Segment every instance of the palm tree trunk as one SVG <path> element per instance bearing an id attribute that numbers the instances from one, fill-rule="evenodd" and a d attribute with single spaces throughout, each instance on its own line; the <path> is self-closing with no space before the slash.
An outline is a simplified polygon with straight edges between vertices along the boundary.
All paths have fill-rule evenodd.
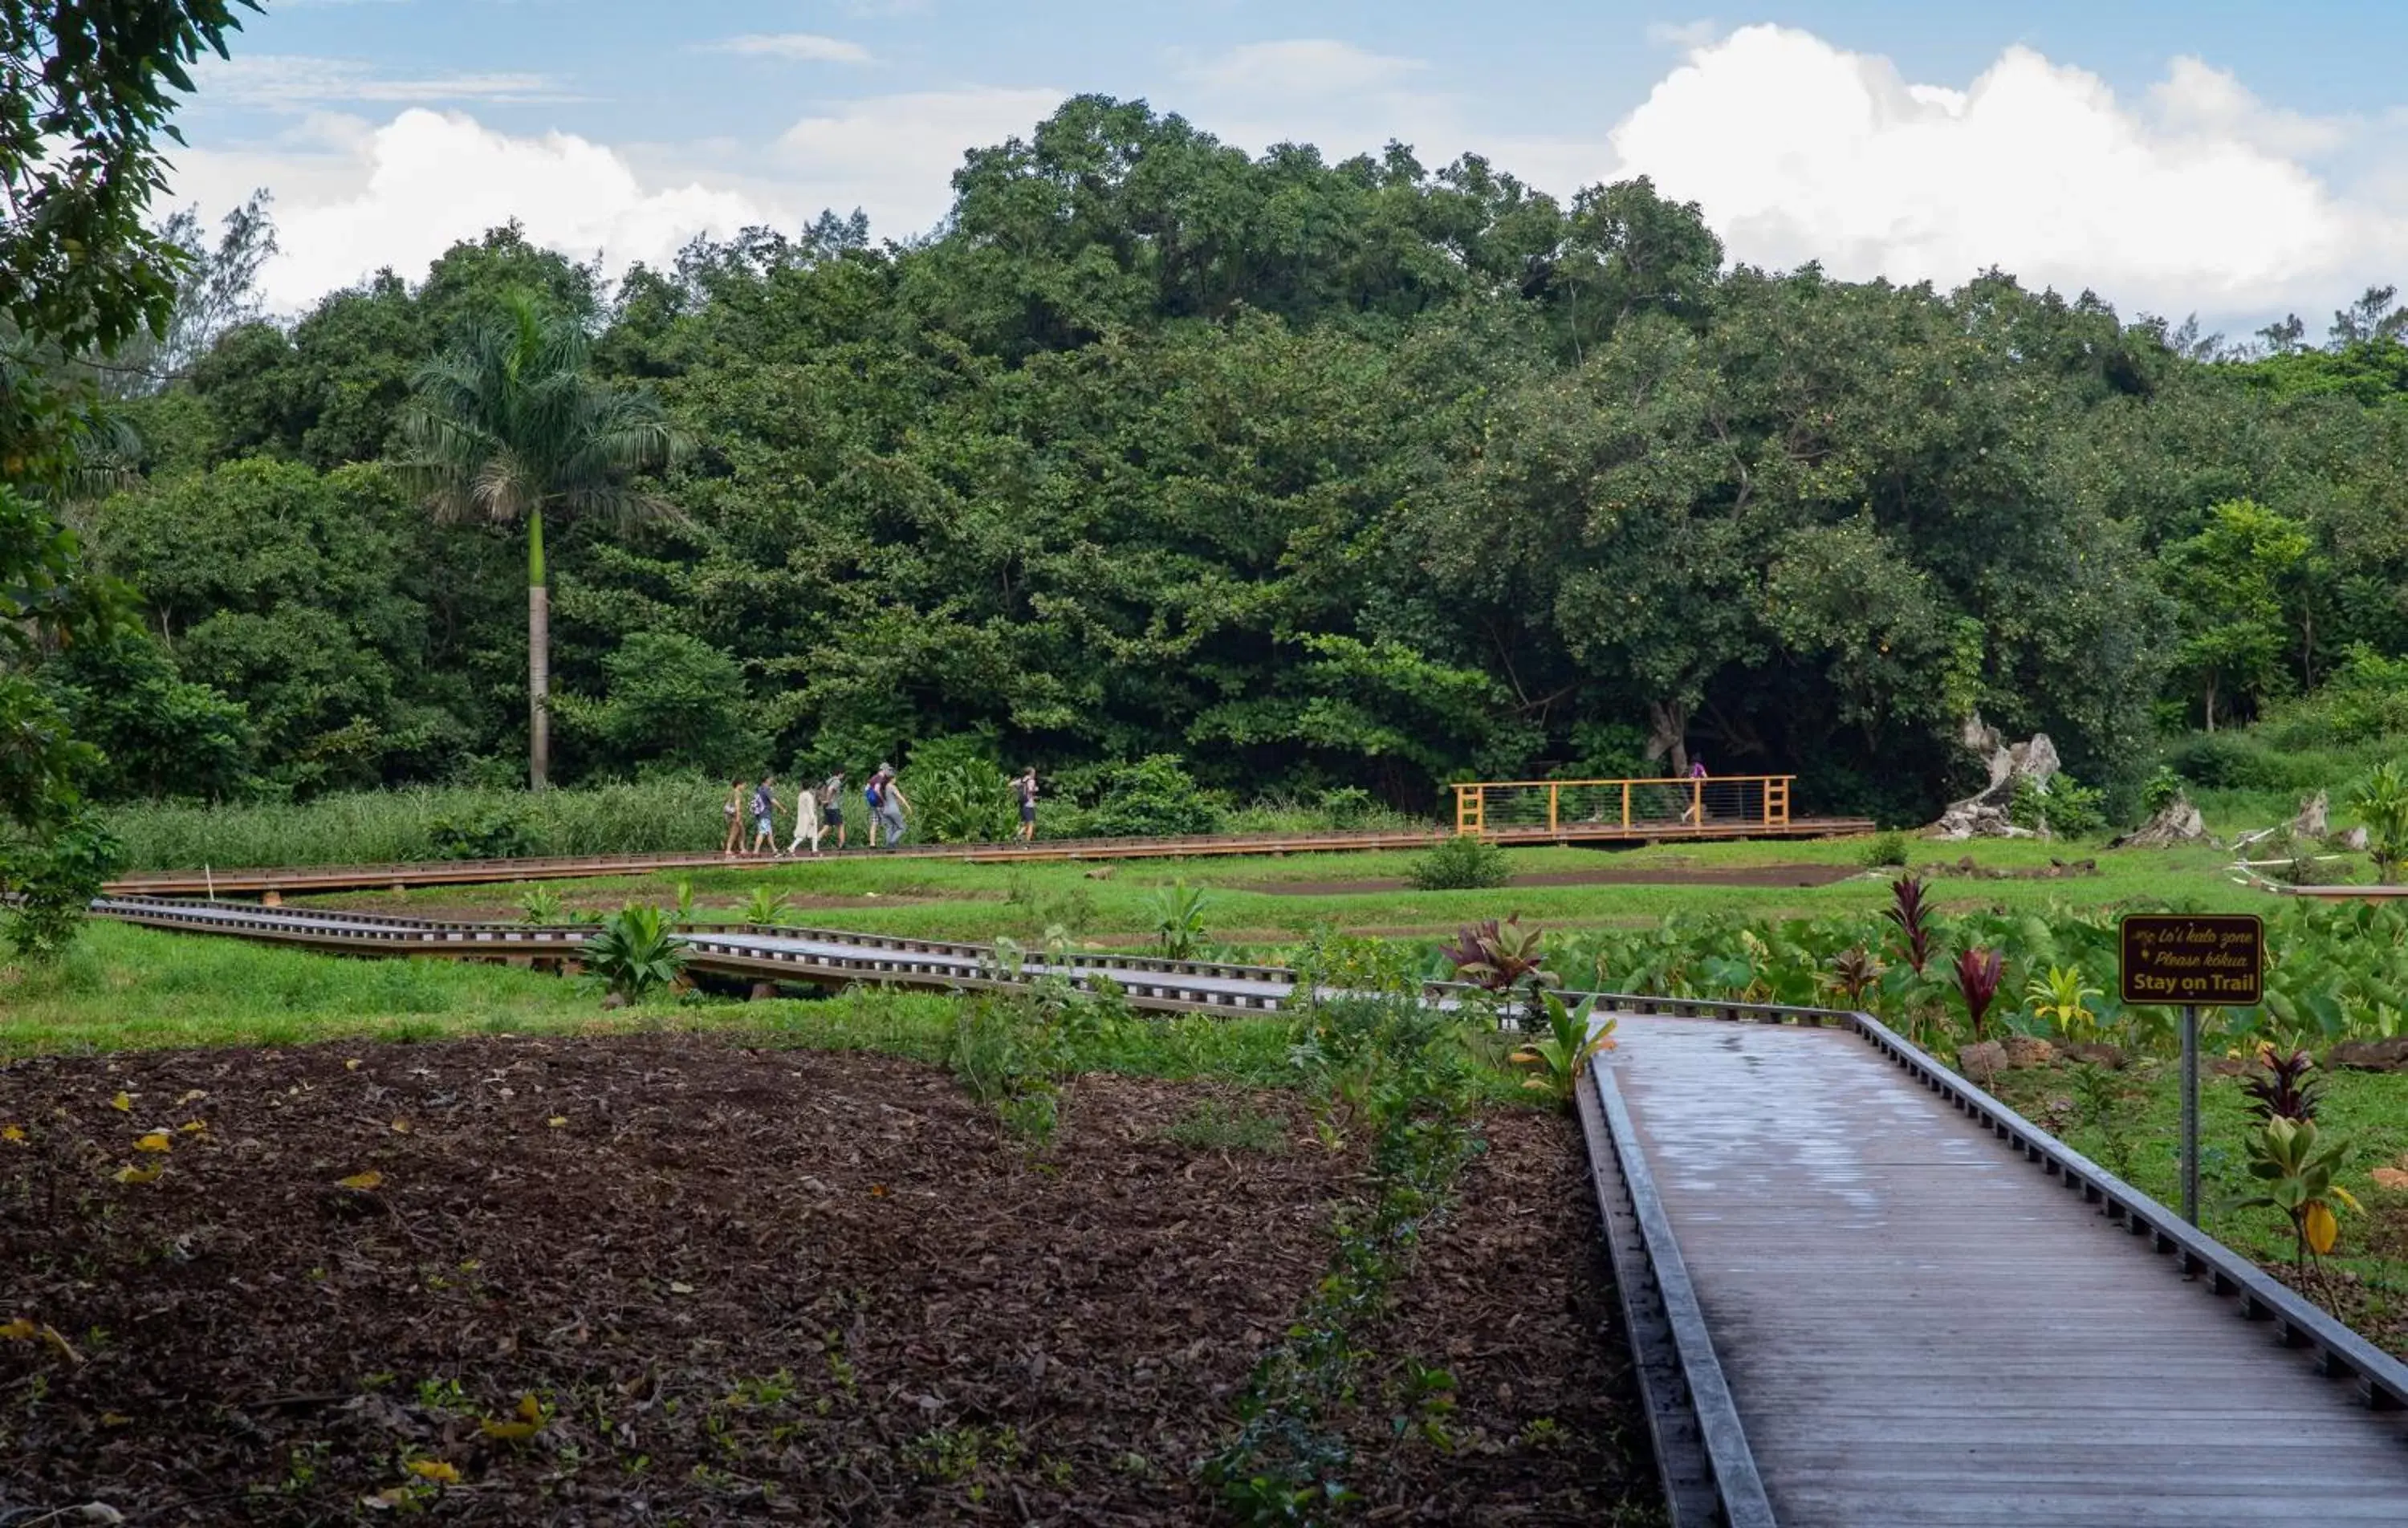
<path id="1" fill-rule="evenodd" d="M 540 509 L 529 511 L 529 576 L 528 597 L 530 735 L 530 788 L 540 793 L 548 787 L 549 764 L 549 614 Z"/>

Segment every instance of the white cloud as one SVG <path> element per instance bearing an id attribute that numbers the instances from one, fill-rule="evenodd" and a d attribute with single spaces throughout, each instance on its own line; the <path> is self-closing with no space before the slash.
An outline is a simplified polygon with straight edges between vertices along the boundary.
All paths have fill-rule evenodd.
<path id="1" fill-rule="evenodd" d="M 1060 89 L 985 89 L 899 93 L 847 101 L 797 121 L 777 139 L 774 151 L 794 205 L 810 208 L 864 209 L 880 236 L 902 237 L 926 231 L 943 219 L 952 205 L 951 178 L 969 150 L 997 144 L 1011 136 L 1025 136 L 1039 121 L 1058 107 L 1068 93 Z"/>
<path id="2" fill-rule="evenodd" d="M 868 50 L 858 43 L 823 35 L 803 33 L 781 34 L 747 34 L 697 46 L 703 50 L 777 58 L 796 61 L 866 64 L 873 60 Z"/>
<path id="3" fill-rule="evenodd" d="M 551 77 L 528 72 L 461 73 L 416 79 L 380 77 L 371 64 L 355 60 L 301 55 L 257 54 L 221 59 L 212 56 L 194 71 L 201 94 L 209 104 L 291 110 L 335 103 L 415 103 L 473 101 L 516 103 L 569 99 Z"/>
<path id="4" fill-rule="evenodd" d="M 1964 89 L 1907 83 L 1886 59 L 1845 51 L 1802 31 L 1757 25 L 1693 50 L 1611 135 L 1616 159 L 1599 172 L 1651 175 L 1667 194 L 1698 201 L 1736 258 L 1780 266 L 1818 260 L 1837 276 L 1956 283 L 1995 264 L 2036 285 L 2095 289 L 2128 309 L 2225 314 L 2328 300 L 2408 250 L 2402 221 L 2375 207 L 2343 200 L 2300 156 L 2339 145 L 2350 129 L 2264 107 L 2232 78 L 2190 59 L 2177 61 L 2144 113 L 2124 106 L 2097 77 L 2014 47 Z"/>
<path id="5" fill-rule="evenodd" d="M 779 217 L 750 196 L 693 183 L 647 190 L 624 157 L 609 148 L 566 134 L 520 138 L 486 129 L 466 115 L 412 108 L 380 128 L 343 117 L 318 119 L 314 150 L 291 142 L 272 150 L 229 153 L 194 151 L 181 156 L 174 193 L 211 210 L 231 204 L 255 184 L 273 188 L 281 252 L 262 274 L 269 304 L 289 312 L 388 264 L 414 278 L 451 244 L 517 218 L 533 240 L 581 260 L 599 255 L 613 272 L 635 259 L 662 264 L 697 232 L 720 236 Z"/>
<path id="6" fill-rule="evenodd" d="M 1649 23 L 1644 30 L 1647 40 L 1660 46 L 1670 46 L 1686 50 L 1708 46 L 1722 34 L 1718 24 L 1710 17 L 1677 23 L 1660 21 Z"/>

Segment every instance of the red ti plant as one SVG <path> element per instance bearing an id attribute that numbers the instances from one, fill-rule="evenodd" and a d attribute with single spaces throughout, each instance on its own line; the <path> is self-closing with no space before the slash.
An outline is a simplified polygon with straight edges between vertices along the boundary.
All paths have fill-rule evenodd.
<path id="1" fill-rule="evenodd" d="M 2244 1081 L 2243 1088 L 2251 1101 L 2248 1107 L 2262 1122 L 2279 1119 L 2314 1121 L 2320 1103 L 2320 1080 L 2307 1076 L 2316 1065 L 2309 1051 L 2299 1049 L 2285 1056 L 2271 1045 L 2261 1044 L 2258 1059 L 2263 1070 Z"/>
<path id="2" fill-rule="evenodd" d="M 1893 904 L 1883 915 L 1899 930 L 1903 957 L 1918 977 L 1922 975 L 1932 952 L 1935 929 L 1931 907 L 1925 895 L 1927 882 L 1919 878 L 1906 875 L 1892 883 Z"/>
<path id="3" fill-rule="evenodd" d="M 1960 994 L 1968 1011 L 1974 1042 L 1983 1040 L 1986 1015 L 2000 990 L 2003 973 L 2002 956 L 1998 950 L 1983 948 L 1971 948 L 1960 951 L 1956 959 L 1955 973 Z"/>
<path id="4" fill-rule="evenodd" d="M 1535 926 L 1524 928 L 1515 914 L 1501 924 L 1494 919 L 1460 927 L 1454 944 L 1440 947 L 1440 953 L 1454 964 L 1459 978 L 1507 1000 L 1518 988 L 1528 988 L 1526 1023 L 1536 1021 L 1540 989 L 1560 985 L 1560 977 L 1544 969 L 1543 931 Z"/>

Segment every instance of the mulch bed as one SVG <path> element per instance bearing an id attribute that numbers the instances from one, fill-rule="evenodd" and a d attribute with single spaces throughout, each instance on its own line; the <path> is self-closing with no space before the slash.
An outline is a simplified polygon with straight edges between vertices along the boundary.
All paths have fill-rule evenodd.
<path id="1" fill-rule="evenodd" d="M 1090 1076 L 1065 1090 L 1060 1135 L 1040 1151 L 1013 1139 L 938 1071 L 884 1057 L 744 1050 L 714 1040 L 657 1036 L 42 1058 L 2 1066 L 0 1137 L 0 1520 L 97 1499 L 145 1523 L 322 1523 L 411 1515 L 474 1523 L 1192 1522 L 1213 1515 L 1192 1467 L 1226 1435 L 1234 1392 L 1326 1265 L 1331 1211 L 1354 1187 L 1360 1160 L 1312 1143 L 1296 1099 L 1274 1100 L 1298 1130 L 1283 1153 L 1197 1150 L 1165 1137 L 1205 1097 L 1245 1107 L 1239 1091 Z M 1411 1358 L 1449 1366 L 1460 1384 L 1447 1444 L 1397 1435 L 1367 1397 L 1357 1464 L 1366 1495 L 1421 1521 L 1572 1522 L 1652 1497 L 1570 1126 L 1518 1113 L 1491 1121 L 1495 1150 L 1467 1174 L 1464 1211 L 1432 1241 L 1376 1344 L 1383 1375 Z"/>
<path id="2" fill-rule="evenodd" d="M 1609 885 L 1712 885 L 1743 887 L 1806 888 L 1833 884 L 1862 873 L 1859 866 L 1799 864 L 1743 866 L 1618 868 L 1514 875 L 1508 884 L 1512 887 Z M 1402 878 L 1335 881 L 1262 881 L 1246 884 L 1244 889 L 1273 894 L 1323 896 L 1374 893 L 1409 889 L 1411 883 Z"/>

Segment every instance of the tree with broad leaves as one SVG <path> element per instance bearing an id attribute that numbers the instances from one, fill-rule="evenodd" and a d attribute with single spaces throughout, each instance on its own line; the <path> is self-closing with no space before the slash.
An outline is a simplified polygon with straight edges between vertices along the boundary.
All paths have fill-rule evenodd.
<path id="1" fill-rule="evenodd" d="M 649 395 L 599 383 L 589 374 L 587 336 L 574 323 L 547 314 L 528 296 L 509 299 L 499 318 L 476 328 L 462 348 L 425 365 L 415 378 L 413 402 L 402 423 L 408 464 L 438 517 L 525 523 L 528 548 L 528 675 L 531 786 L 539 791 L 549 784 L 549 593 L 544 554 L 544 515 L 589 517 L 622 523 L 675 513 L 665 501 L 627 483 L 631 472 L 670 464 L 684 450 L 684 439 Z"/>
<path id="2" fill-rule="evenodd" d="M 0 0 L 0 63 L 8 79 L 0 98 L 0 891 L 21 899 L 8 916 L 11 942 L 32 954 L 53 952 L 69 934 L 113 858 L 112 845 L 83 802 L 79 783 L 99 763 L 97 751 L 74 736 L 64 711 L 28 673 L 35 657 L 77 642 L 102 640 L 122 613 L 120 594 L 87 572 L 78 540 L 56 521 L 53 502 L 82 478 L 91 445 L 108 433 L 90 407 L 90 389 L 64 374 L 64 357 L 112 351 L 142 331 L 165 334 L 177 295 L 179 254 L 142 221 L 151 194 L 164 184 L 158 137 L 179 138 L 169 121 L 178 93 L 193 89 L 185 67 L 206 51 L 222 55 L 237 21 L 227 0 Z"/>

